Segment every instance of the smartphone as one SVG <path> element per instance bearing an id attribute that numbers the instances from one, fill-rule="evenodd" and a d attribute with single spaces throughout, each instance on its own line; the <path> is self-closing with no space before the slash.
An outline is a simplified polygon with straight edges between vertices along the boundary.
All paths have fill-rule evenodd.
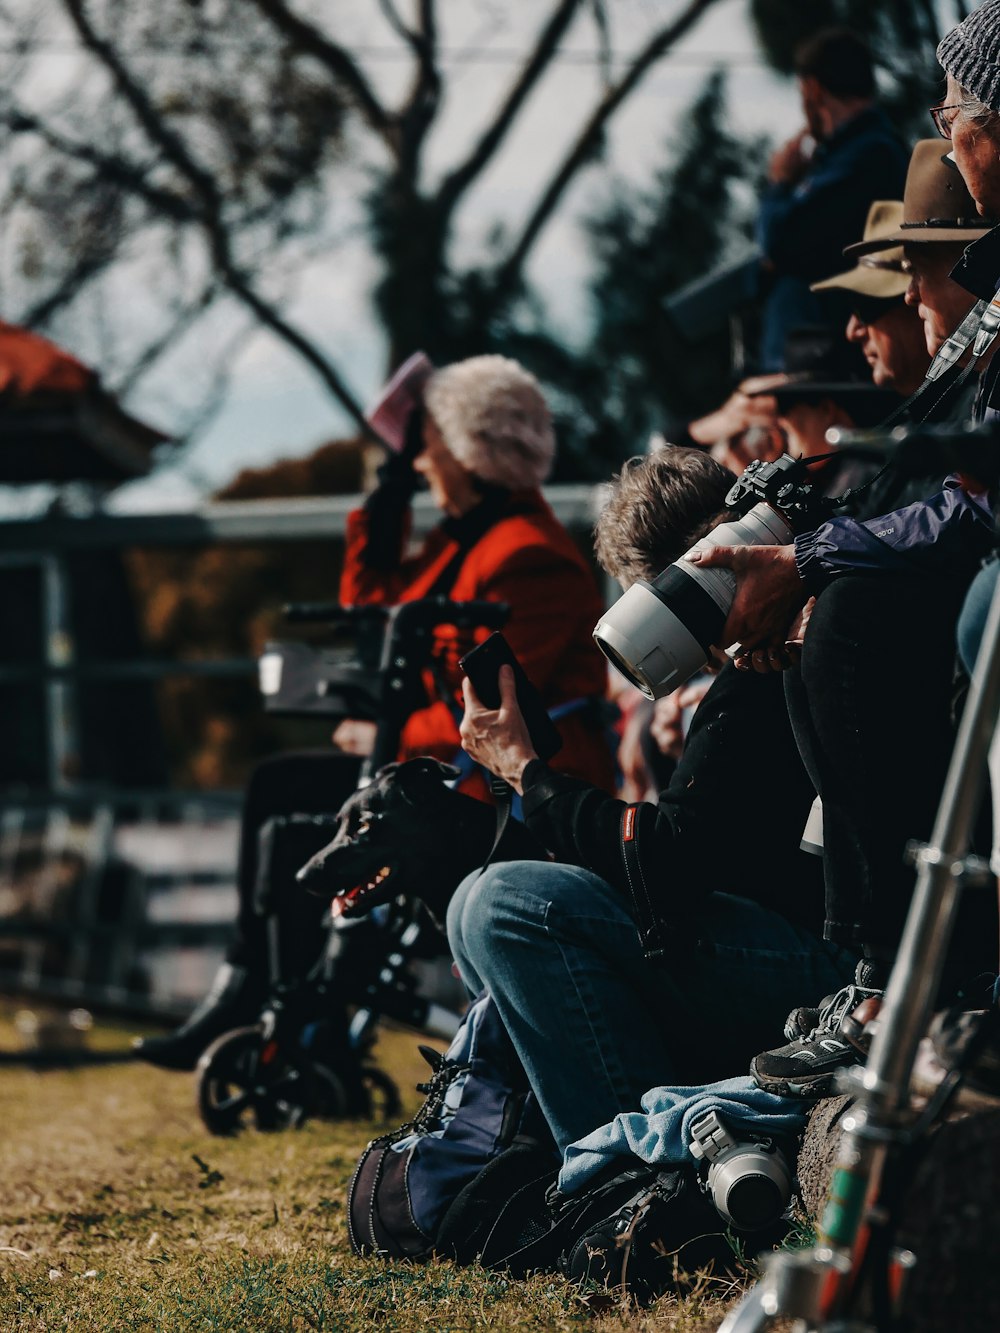
<path id="1" fill-rule="evenodd" d="M 525 721 L 535 751 L 542 760 L 549 761 L 562 746 L 562 737 L 549 715 L 538 691 L 528 678 L 502 633 L 494 632 L 483 642 L 460 659 L 459 665 L 471 682 L 477 696 L 487 708 L 496 709 L 500 706 L 499 670 L 502 665 L 509 665 L 513 669 L 518 704 Z"/>

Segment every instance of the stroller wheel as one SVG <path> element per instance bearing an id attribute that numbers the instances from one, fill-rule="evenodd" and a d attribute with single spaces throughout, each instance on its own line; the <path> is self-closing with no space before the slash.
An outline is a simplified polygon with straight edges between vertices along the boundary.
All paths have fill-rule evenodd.
<path id="1" fill-rule="evenodd" d="M 372 1065 L 364 1065 L 362 1072 L 363 1081 L 369 1098 L 369 1114 L 372 1119 L 381 1122 L 398 1119 L 402 1112 L 402 1101 L 398 1087 L 392 1078 L 379 1068 Z"/>
<path id="2" fill-rule="evenodd" d="M 333 1092 L 330 1083 L 305 1062 L 290 1062 L 274 1040 L 265 1043 L 260 1027 L 254 1026 L 234 1030 L 218 1038 L 202 1055 L 197 1069 L 197 1097 L 199 1111 L 208 1131 L 219 1136 L 237 1133 L 249 1115 L 259 1130 L 273 1131 L 300 1126 L 309 1115 L 322 1109 L 328 1096 Z"/>

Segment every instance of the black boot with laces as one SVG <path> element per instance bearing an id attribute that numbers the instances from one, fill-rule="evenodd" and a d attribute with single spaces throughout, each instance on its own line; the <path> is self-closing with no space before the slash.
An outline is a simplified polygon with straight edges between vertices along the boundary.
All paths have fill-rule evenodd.
<path id="1" fill-rule="evenodd" d="M 779 1095 L 817 1099 L 831 1094 L 834 1077 L 838 1070 L 866 1060 L 872 1034 L 868 1027 L 881 1002 L 883 988 L 872 985 L 871 969 L 867 959 L 858 964 L 855 982 L 823 1000 L 817 1010 L 797 1009 L 786 1022 L 785 1035 L 790 1038 L 787 1044 L 756 1056 L 750 1066 L 751 1076 L 762 1089 Z M 805 1030 L 804 1017 L 816 1017 L 809 1029 Z"/>

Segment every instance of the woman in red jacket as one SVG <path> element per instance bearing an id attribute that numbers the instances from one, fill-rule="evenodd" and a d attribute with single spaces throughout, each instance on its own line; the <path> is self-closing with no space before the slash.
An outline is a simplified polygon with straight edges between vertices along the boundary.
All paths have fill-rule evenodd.
<path id="1" fill-rule="evenodd" d="M 514 360 L 483 355 L 433 371 L 419 386 L 416 405 L 398 431 L 399 452 L 391 454 L 367 503 L 349 516 L 340 599 L 345 604 L 395 604 L 433 595 L 505 602 L 512 610 L 503 634 L 556 719 L 564 743 L 551 766 L 611 791 L 614 764 L 596 706 L 605 689 L 605 663 L 591 636 L 604 607 L 592 573 L 538 490 L 551 468 L 555 447 L 550 415 L 536 380 Z M 137 1041 L 137 1055 L 164 1068 L 189 1069 L 217 1035 L 257 1018 L 267 984 L 265 921 L 254 912 L 259 828 L 272 815 L 328 812 L 344 799 L 344 757 L 331 752 L 279 756 L 260 765 L 251 779 L 244 805 L 238 875 L 240 906 L 234 939 L 208 997 L 174 1034 Z M 409 717 L 401 736 L 400 759 L 427 754 L 448 762 L 464 759 L 457 727 L 462 710 L 460 659 L 474 638 L 444 626 L 436 632 L 435 671 L 424 674 L 428 702 Z M 288 894 L 282 912 L 286 937 L 301 954 L 297 964 L 307 971 L 323 942 L 318 920 L 323 903 L 304 894 Z M 407 554 L 411 500 L 423 477 L 444 516 L 415 553 Z M 334 742 L 351 756 L 369 752 L 374 736 L 374 722 L 347 720 L 334 731 Z M 463 790 L 489 800 L 485 778 L 467 761 Z"/>
<path id="2" fill-rule="evenodd" d="M 434 595 L 505 602 L 512 610 L 503 634 L 555 717 L 564 742 L 553 766 L 610 790 L 613 780 L 612 758 L 593 703 L 605 693 L 605 666 L 591 635 L 603 607 L 593 574 L 537 489 L 550 471 L 556 448 L 548 410 L 536 380 L 515 361 L 494 355 L 472 358 L 432 372 L 422 388 L 422 402 L 406 424 L 404 448 L 381 468 L 380 483 L 364 507 L 349 515 L 340 601 L 349 604 L 394 604 Z M 425 753 L 452 762 L 460 752 L 457 718 L 462 714 L 460 658 L 486 631 L 473 636 L 445 627 L 435 635 L 436 673 L 426 672 L 428 704 L 411 715 L 402 733 L 400 759 Z M 410 501 L 423 477 L 444 517 L 415 553 L 406 556 Z M 368 752 L 375 724 L 347 721 L 336 729 L 333 740 L 350 753 Z M 462 785 L 472 794 L 485 795 L 485 785 L 479 776 Z"/>

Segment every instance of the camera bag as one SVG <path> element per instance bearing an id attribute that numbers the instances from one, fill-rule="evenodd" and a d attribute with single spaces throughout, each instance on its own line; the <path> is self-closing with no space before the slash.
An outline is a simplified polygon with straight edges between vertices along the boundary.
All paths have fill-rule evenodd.
<path id="1" fill-rule="evenodd" d="M 350 1243 L 356 1254 L 420 1260 L 446 1251 L 465 1263 L 475 1258 L 475 1238 L 490 1207 L 497 1210 L 524 1181 L 542 1169 L 551 1177 L 559 1163 L 556 1149 L 492 999 L 486 993 L 473 1003 L 445 1055 L 423 1045 L 419 1048 L 433 1070 L 429 1082 L 417 1086 L 427 1097 L 413 1120 L 368 1144 L 359 1161 L 348 1188 L 348 1223 Z M 448 1212 L 464 1190 L 494 1161 L 500 1168 L 491 1174 L 492 1190 L 482 1190 L 469 1210 L 467 1197 L 456 1221 L 447 1224 Z"/>
<path id="2" fill-rule="evenodd" d="M 571 1195 L 558 1191 L 555 1171 L 537 1175 L 509 1197 L 481 1242 L 479 1259 L 485 1269 L 503 1269 L 518 1278 L 533 1272 L 560 1272 L 571 1281 L 619 1291 L 639 1303 L 648 1303 L 666 1290 L 684 1287 L 686 1280 L 710 1265 L 724 1272 L 738 1267 L 741 1253 L 752 1253 L 779 1242 L 785 1230 L 783 1222 L 754 1232 L 739 1232 L 738 1242 L 699 1183 L 698 1172 L 693 1163 L 656 1167 L 634 1158 L 626 1166 L 615 1162 L 593 1178 L 586 1189 Z"/>

